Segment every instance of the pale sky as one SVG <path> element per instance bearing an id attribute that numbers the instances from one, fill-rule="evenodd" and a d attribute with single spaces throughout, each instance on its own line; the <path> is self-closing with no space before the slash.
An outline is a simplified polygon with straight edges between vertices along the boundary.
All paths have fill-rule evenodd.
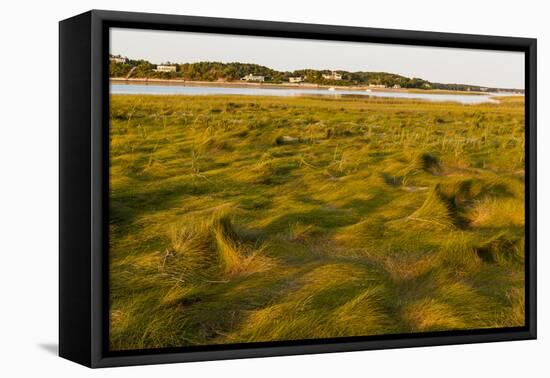
<path id="1" fill-rule="evenodd" d="M 524 89 L 524 53 L 518 52 L 414 46 L 351 42 L 227 35 L 169 31 L 111 28 L 110 35 L 110 54 L 118 54 L 133 59 L 144 59 L 156 64 L 168 61 L 175 63 L 188 63 L 207 61 L 253 63 L 265 66 L 281 71 L 291 71 L 304 68 L 354 71 L 380 71 L 398 74 L 409 77 L 417 77 L 433 82 L 470 84 L 491 87 Z"/>

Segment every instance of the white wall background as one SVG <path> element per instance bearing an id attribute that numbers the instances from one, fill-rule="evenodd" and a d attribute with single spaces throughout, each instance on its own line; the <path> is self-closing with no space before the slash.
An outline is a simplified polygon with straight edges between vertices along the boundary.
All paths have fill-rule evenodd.
<path id="1" fill-rule="evenodd" d="M 447 2 L 438 0 L 364 1 L 351 0 L 323 1 L 276 0 L 271 2 L 239 0 L 155 1 L 147 0 L 43 1 L 7 0 L 1 4 L 0 118 L 0 375 L 4 377 L 39 376 L 74 377 L 94 376 L 115 377 L 262 377 L 307 376 L 324 377 L 342 376 L 437 377 L 540 377 L 549 375 L 550 328 L 546 322 L 549 312 L 548 292 L 550 269 L 547 259 L 549 223 L 544 215 L 549 213 L 550 167 L 550 131 L 547 127 L 549 78 L 546 70 L 550 48 L 550 30 L 545 1 L 490 1 L 466 0 Z M 538 95 L 539 127 L 539 341 L 532 341 L 301 356 L 94 370 L 87 369 L 56 357 L 57 331 L 58 163 L 58 21 L 92 8 L 332 24 L 421 30 L 535 37 L 539 39 L 539 90 Z"/>

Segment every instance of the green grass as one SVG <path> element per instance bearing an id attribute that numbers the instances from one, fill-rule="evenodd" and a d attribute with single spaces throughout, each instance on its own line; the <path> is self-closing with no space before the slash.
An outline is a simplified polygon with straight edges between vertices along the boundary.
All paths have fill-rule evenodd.
<path id="1" fill-rule="evenodd" d="M 467 105 L 373 98 L 365 99 L 284 98 L 231 96 L 111 96 L 110 159 L 110 346 L 115 350 L 164 347 L 519 326 L 524 325 L 524 127 L 523 98 L 503 98 L 501 104 Z"/>

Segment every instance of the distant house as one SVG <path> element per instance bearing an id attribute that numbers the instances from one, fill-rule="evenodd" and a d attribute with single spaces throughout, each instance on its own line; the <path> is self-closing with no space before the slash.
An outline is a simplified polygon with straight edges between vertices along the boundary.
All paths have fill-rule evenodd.
<path id="1" fill-rule="evenodd" d="M 480 87 L 479 90 L 483 92 L 487 92 L 489 89 L 486 87 Z"/>
<path id="2" fill-rule="evenodd" d="M 430 87 L 431 89 L 431 85 L 428 83 L 424 83 L 422 86 L 425 88 L 429 89 Z"/>
<path id="3" fill-rule="evenodd" d="M 263 82 L 265 81 L 265 77 L 266 76 L 249 74 L 240 79 L 244 81 L 250 81 Z"/>
<path id="4" fill-rule="evenodd" d="M 176 72 L 176 66 L 174 65 L 157 65 L 156 69 L 153 71 L 158 72 Z"/>
<path id="5" fill-rule="evenodd" d="M 109 58 L 110 62 L 119 63 L 126 63 L 128 59 L 119 55 L 117 56 L 110 56 Z"/>
<path id="6" fill-rule="evenodd" d="M 396 89 L 401 89 L 401 86 L 398 84 L 396 84 L 391 88 Z"/>
<path id="7" fill-rule="evenodd" d="M 386 88 L 386 85 L 382 84 L 375 84 L 371 83 L 370 85 L 369 83 L 369 87 L 374 88 Z"/>
<path id="8" fill-rule="evenodd" d="M 292 83 L 299 83 L 304 82 L 304 77 L 300 76 L 296 77 L 289 77 L 289 82 Z"/>
<path id="9" fill-rule="evenodd" d="M 330 80 L 342 80 L 342 75 L 334 71 L 333 71 L 329 74 L 322 74 L 323 79 Z"/>

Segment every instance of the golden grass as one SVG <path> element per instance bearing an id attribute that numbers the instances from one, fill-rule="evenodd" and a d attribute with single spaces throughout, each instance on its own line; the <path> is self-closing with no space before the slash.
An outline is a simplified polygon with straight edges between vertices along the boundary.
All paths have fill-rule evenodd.
<path id="1" fill-rule="evenodd" d="M 524 221 L 523 103 L 521 98 L 505 99 L 499 104 L 464 105 L 391 99 L 277 98 L 238 96 L 112 96 L 110 132 L 110 346 L 115 350 L 202 345 L 517 326 L 524 324 Z"/>
<path id="2" fill-rule="evenodd" d="M 166 252 L 162 259 L 161 268 L 165 269 L 167 260 L 171 267 L 177 266 L 180 270 L 192 275 L 210 269 L 210 273 L 221 273 L 225 275 L 248 274 L 269 270 L 274 264 L 274 259 L 263 255 L 266 249 L 265 245 L 256 246 L 241 240 L 229 217 L 227 208 L 218 209 L 207 219 L 173 229 L 171 234 L 172 248 Z"/>
<path id="3" fill-rule="evenodd" d="M 420 332 L 441 330 L 450 329 L 464 328 L 465 324 L 459 317 L 454 314 L 453 308 L 449 305 L 433 299 L 423 299 L 408 305 L 403 316 L 405 321 L 407 321 L 412 332 Z"/>
<path id="4" fill-rule="evenodd" d="M 440 229 L 453 229 L 453 220 L 447 204 L 441 199 L 439 186 L 437 185 L 429 192 L 423 204 L 416 210 L 406 218 L 407 225 L 415 228 Z"/>
<path id="5" fill-rule="evenodd" d="M 471 222 L 473 226 L 482 227 L 495 227 L 524 226 L 525 222 L 525 213 L 523 203 L 522 201 L 514 198 L 508 199 L 489 198 L 479 201 L 474 207 L 471 212 Z"/>
<path id="6" fill-rule="evenodd" d="M 373 335 L 396 332 L 397 328 L 395 323 L 385 307 L 388 293 L 380 286 L 374 286 L 366 289 L 361 293 L 337 309 L 333 314 L 333 319 L 334 323 L 341 335 L 350 336 Z"/>

